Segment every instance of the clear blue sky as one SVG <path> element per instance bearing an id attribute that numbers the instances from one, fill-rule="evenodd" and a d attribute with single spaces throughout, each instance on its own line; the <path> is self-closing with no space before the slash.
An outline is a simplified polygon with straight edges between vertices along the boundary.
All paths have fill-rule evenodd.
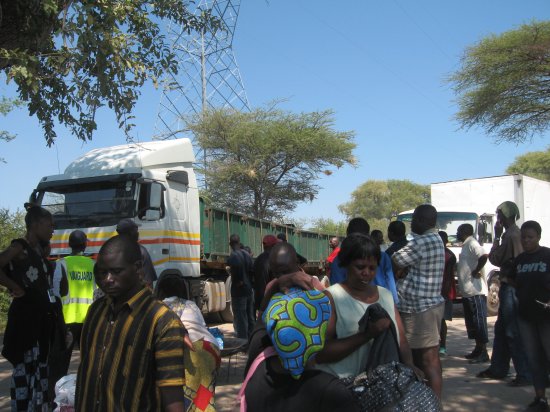
<path id="1" fill-rule="evenodd" d="M 335 112 L 335 129 L 356 131 L 358 168 L 345 167 L 319 180 L 322 190 L 313 202 L 301 204 L 291 216 L 306 219 L 322 217 L 343 220 L 336 206 L 348 201 L 353 190 L 368 179 L 407 179 L 423 184 L 442 181 L 504 174 L 506 168 L 516 156 L 532 150 L 544 150 L 550 142 L 548 133 L 526 144 L 517 145 L 504 143 L 498 145 L 480 129 L 460 130 L 453 117 L 457 110 L 452 91 L 443 79 L 459 67 L 459 60 L 465 48 L 487 35 L 504 32 L 535 19 L 550 20 L 550 4 L 548 0 L 416 1 L 393 0 L 373 2 L 359 1 L 338 2 L 323 0 L 243 0 L 234 41 L 234 51 L 251 105 L 258 106 L 277 98 L 289 99 L 281 107 L 294 111 L 311 111 L 332 108 Z M 0 155 L 8 162 L 0 165 L 4 183 L 0 205 L 14 210 L 21 207 L 42 176 L 60 173 L 76 157 L 93 148 L 125 143 L 125 137 L 118 129 L 114 116 L 106 111 L 101 113 L 99 129 L 92 142 L 84 144 L 60 127 L 57 148 L 48 148 L 35 118 L 30 118 L 23 109 L 0 119 L 0 127 L 18 134 L 17 139 L 9 143 L 0 142 Z M 136 137 L 143 141 L 151 140 L 160 94 L 148 86 L 143 93 L 135 113 L 137 118 Z M 1 78 L 0 95 L 14 96 L 14 88 Z"/>

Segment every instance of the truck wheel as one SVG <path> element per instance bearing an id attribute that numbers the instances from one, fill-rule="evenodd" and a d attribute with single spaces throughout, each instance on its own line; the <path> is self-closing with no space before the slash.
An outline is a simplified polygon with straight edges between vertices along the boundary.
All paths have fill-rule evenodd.
<path id="1" fill-rule="evenodd" d="M 230 301 L 228 301 L 227 303 L 226 301 L 226 305 L 225 309 L 219 312 L 220 316 L 224 322 L 228 323 L 232 323 L 234 318 L 232 308 L 232 306 Z"/>
<path id="2" fill-rule="evenodd" d="M 498 276 L 498 272 L 495 272 L 490 278 L 488 283 L 488 287 L 487 306 L 488 316 L 496 316 L 498 312 L 499 304 L 499 294 L 500 282 Z"/>

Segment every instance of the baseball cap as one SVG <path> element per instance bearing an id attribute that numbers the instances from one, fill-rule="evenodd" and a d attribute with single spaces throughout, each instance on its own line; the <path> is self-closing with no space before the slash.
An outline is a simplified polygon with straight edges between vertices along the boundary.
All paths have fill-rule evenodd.
<path id="1" fill-rule="evenodd" d="M 268 235 L 264 236 L 262 243 L 266 246 L 272 246 L 278 243 L 278 239 L 273 235 Z"/>

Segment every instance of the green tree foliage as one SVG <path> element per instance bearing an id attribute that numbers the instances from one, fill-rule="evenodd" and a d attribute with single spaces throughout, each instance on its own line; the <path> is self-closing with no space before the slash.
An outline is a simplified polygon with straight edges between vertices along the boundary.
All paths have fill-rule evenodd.
<path id="1" fill-rule="evenodd" d="M 104 105 L 113 110 L 121 128 L 127 134 L 133 126 L 131 113 L 140 94 L 139 88 L 149 79 L 156 85 L 164 73 L 177 71 L 177 62 L 168 40 L 162 35 L 160 25 L 169 19 L 188 30 L 204 29 L 215 30 L 220 27 L 217 21 L 205 10 L 202 16 L 196 17 L 188 12 L 186 0 L 158 0 L 154 2 L 138 0 L 18 0 L 14 1 L 0 1 L 0 69 L 6 76 L 8 81 L 15 82 L 21 100 L 26 103 L 30 115 L 36 115 L 44 131 L 47 144 L 51 145 L 56 137 L 54 127 L 57 122 L 69 128 L 76 137 L 84 141 L 91 139 L 93 131 L 97 128 L 95 119 L 96 111 Z"/>
<path id="2" fill-rule="evenodd" d="M 8 247 L 12 240 L 24 236 L 25 232 L 25 224 L 24 220 L 25 212 L 20 211 L 12 212 L 6 208 L 0 208 L 0 251 L 1 251 Z"/>
<path id="3" fill-rule="evenodd" d="M 522 174 L 542 180 L 550 181 L 550 147 L 545 151 L 539 151 L 529 152 L 519 156 L 513 162 L 505 171 L 509 174 Z"/>
<path id="4" fill-rule="evenodd" d="M 496 136 L 498 141 L 522 142 L 546 131 L 550 122 L 550 21 L 530 23 L 499 35 L 492 35 L 482 40 L 475 45 L 467 49 L 462 59 L 462 67 L 449 78 L 458 96 L 459 111 L 456 117 L 462 126 L 468 128 L 478 125 L 483 127 L 487 132 Z"/>
<path id="5" fill-rule="evenodd" d="M 208 198 L 216 206 L 229 208 L 255 217 L 267 219 L 280 218 L 293 210 L 298 202 L 314 200 L 319 188 L 314 182 L 321 173 L 332 173 L 327 168 L 355 164 L 352 152 L 356 145 L 352 141 L 354 132 L 340 132 L 333 130 L 333 112 L 327 111 L 295 114 L 272 107 L 256 109 L 247 113 L 224 109 L 210 111 L 190 122 L 189 127 L 198 137 L 199 144 L 207 152 L 207 167 L 202 170 L 208 184 Z"/>
<path id="6" fill-rule="evenodd" d="M 380 229 L 385 233 L 387 226 L 392 217 L 405 210 L 412 209 L 421 204 L 429 202 L 430 198 L 430 187 L 427 185 L 420 185 L 407 180 L 368 180 L 357 188 L 351 195 L 352 199 L 349 202 L 339 206 L 339 210 L 343 213 L 350 219 L 354 217 L 362 217 L 367 219 L 371 225 L 371 229 Z M 375 220 L 383 220 L 375 225 Z"/>
<path id="7" fill-rule="evenodd" d="M 334 235 L 342 236 L 346 235 L 347 222 L 343 221 L 337 222 L 332 219 L 328 218 L 319 218 L 312 221 L 310 230 L 316 232 Z"/>
<path id="8" fill-rule="evenodd" d="M 22 104 L 19 100 L 15 99 L 11 99 L 4 97 L 0 97 L 0 115 L 5 116 L 11 111 Z M 0 140 L 8 142 L 14 139 L 16 135 L 10 133 L 9 131 L 0 129 Z M 0 162 L 5 162 L 4 158 L 0 158 Z"/>

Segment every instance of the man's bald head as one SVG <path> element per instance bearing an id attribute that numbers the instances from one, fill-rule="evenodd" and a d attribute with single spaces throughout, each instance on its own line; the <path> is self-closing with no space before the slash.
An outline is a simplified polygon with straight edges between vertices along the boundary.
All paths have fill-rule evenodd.
<path id="1" fill-rule="evenodd" d="M 298 259 L 296 251 L 292 245 L 286 242 L 282 242 L 274 245 L 269 254 L 269 267 L 270 271 L 274 277 L 278 277 L 282 275 L 293 273 L 299 271 Z"/>

